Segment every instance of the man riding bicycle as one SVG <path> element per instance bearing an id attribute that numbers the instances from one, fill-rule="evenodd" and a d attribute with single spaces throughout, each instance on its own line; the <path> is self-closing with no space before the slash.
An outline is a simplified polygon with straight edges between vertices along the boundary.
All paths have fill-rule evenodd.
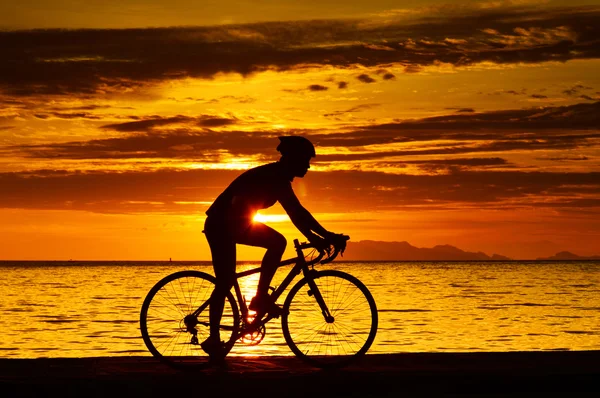
<path id="1" fill-rule="evenodd" d="M 293 191 L 291 183 L 295 177 L 303 178 L 310 167 L 310 159 L 316 156 L 313 144 L 306 138 L 299 136 L 281 136 L 277 149 L 281 154 L 280 160 L 273 163 L 262 165 L 246 171 L 236 178 L 217 198 L 207 211 L 204 232 L 210 247 L 216 280 L 216 285 L 210 300 L 209 314 L 210 322 L 210 336 L 200 346 L 212 358 L 224 358 L 224 344 L 220 339 L 219 327 L 226 296 L 234 283 L 236 270 L 236 244 L 250 245 L 267 249 L 261 264 L 261 273 L 256 294 L 248 308 L 256 312 L 255 320 L 259 320 L 267 313 L 276 316 L 281 315 L 281 308 L 275 304 L 268 293 L 269 285 L 285 251 L 287 242 L 283 235 L 266 225 L 253 220 L 257 211 L 270 207 L 277 202 L 281 204 L 295 226 L 315 247 L 323 249 L 331 243 L 335 245 L 340 241 L 340 235 L 328 231 L 320 225 L 307 209 L 303 207 Z"/>

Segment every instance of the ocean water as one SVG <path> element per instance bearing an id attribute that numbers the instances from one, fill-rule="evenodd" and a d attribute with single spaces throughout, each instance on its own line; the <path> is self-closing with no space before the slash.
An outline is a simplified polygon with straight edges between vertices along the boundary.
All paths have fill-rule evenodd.
<path id="1" fill-rule="evenodd" d="M 600 262 L 391 262 L 353 263 L 335 262 L 317 269 L 339 269 L 358 277 L 373 294 L 379 310 L 379 330 L 369 353 L 499 351 L 549 350 L 600 350 Z M 146 294 L 157 281 L 173 272 L 189 269 L 201 270 L 213 274 L 210 263 L 185 262 L 23 262 L 0 261 L 0 358 L 129 356 L 150 355 L 142 341 L 139 329 L 139 312 Z M 293 355 L 282 338 L 280 320 L 273 320 L 267 326 L 266 339 L 258 346 L 235 345 L 230 355 Z M 255 291 L 258 275 L 252 275 L 241 281 L 242 291 L 248 299 Z M 290 267 L 278 269 L 274 285 L 281 281 Z M 257 266 L 246 263 L 238 266 L 239 271 Z"/>

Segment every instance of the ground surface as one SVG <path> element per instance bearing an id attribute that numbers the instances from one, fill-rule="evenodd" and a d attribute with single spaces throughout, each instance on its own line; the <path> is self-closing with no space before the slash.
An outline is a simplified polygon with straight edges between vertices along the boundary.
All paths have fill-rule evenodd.
<path id="1" fill-rule="evenodd" d="M 175 370 L 150 357 L 121 357 L 34 359 L 0 359 L 0 395 L 5 397 L 36 396 L 118 397 L 122 396 L 165 397 L 181 396 L 200 397 L 335 397 L 479 396 L 494 397 L 567 396 L 600 397 L 600 351 L 562 352 L 451 353 L 416 353 L 381 355 L 367 355 L 354 365 L 335 371 L 326 371 L 310 367 L 294 357 L 232 357 L 227 359 L 227 367 L 190 372 Z"/>

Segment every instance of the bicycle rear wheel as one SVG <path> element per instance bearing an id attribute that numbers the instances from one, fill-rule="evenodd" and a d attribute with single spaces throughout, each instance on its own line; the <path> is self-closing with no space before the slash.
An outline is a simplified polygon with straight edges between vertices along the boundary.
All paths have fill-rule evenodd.
<path id="1" fill-rule="evenodd" d="M 140 327 L 143 340 L 150 352 L 156 357 L 172 366 L 180 368 L 200 368 L 208 365 L 208 356 L 199 345 L 209 336 L 209 307 L 208 302 L 215 285 L 215 278 L 211 275 L 198 271 L 182 271 L 170 275 L 162 279 L 151 289 L 143 303 L 140 315 Z M 239 314 L 237 304 L 230 292 L 226 299 L 221 325 L 221 339 L 226 342 L 226 351 L 229 352 L 234 345 L 239 325 Z"/>
<path id="2" fill-rule="evenodd" d="M 373 343 L 378 328 L 378 315 L 375 301 L 366 286 L 355 277 L 340 271 L 328 270 L 316 272 L 312 276 L 306 277 L 293 286 L 284 304 L 284 314 L 282 318 L 283 335 L 289 347 L 298 357 L 315 366 L 324 368 L 345 366 L 365 353 Z M 327 320 L 308 283 L 313 279 L 333 319 Z"/>

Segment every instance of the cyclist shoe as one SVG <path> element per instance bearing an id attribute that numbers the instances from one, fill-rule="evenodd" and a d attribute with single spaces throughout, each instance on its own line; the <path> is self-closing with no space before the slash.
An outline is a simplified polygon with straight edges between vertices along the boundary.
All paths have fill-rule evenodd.
<path id="1" fill-rule="evenodd" d="M 256 296 L 252 299 L 248 308 L 256 312 L 256 316 L 255 319 L 259 319 L 263 317 L 267 313 L 272 316 L 276 318 L 280 317 L 283 313 L 282 308 L 277 305 L 273 300 L 271 296 L 267 295 L 263 296 Z"/>
<path id="2" fill-rule="evenodd" d="M 226 354 L 225 346 L 225 342 L 219 340 L 215 338 L 209 337 L 205 341 L 200 344 L 201 347 L 209 356 L 210 361 L 215 361 L 220 362 L 224 361 Z"/>

